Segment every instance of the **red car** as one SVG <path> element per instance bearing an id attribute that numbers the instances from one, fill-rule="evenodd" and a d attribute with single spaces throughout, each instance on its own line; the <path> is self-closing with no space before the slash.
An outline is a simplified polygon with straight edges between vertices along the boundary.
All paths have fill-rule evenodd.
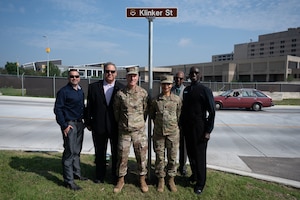
<path id="1" fill-rule="evenodd" d="M 218 110 L 224 108 L 242 108 L 251 109 L 255 111 L 259 111 L 263 107 L 269 107 L 274 106 L 274 104 L 271 97 L 256 89 L 245 88 L 243 89 L 232 89 L 224 92 L 218 96 L 214 97 L 215 104 L 215 108 Z"/>

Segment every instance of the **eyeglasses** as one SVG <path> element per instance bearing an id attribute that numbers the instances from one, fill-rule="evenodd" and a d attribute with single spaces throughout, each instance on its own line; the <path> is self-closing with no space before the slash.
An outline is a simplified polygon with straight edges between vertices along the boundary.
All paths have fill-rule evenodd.
<path id="1" fill-rule="evenodd" d="M 175 81 L 177 79 L 183 80 L 185 78 L 179 77 L 174 77 Z"/>
<path id="2" fill-rule="evenodd" d="M 77 75 L 70 75 L 69 78 L 79 78 L 81 76 Z"/>
<path id="3" fill-rule="evenodd" d="M 109 74 L 109 72 L 113 74 L 117 71 L 114 70 L 105 70 L 105 73 Z"/>

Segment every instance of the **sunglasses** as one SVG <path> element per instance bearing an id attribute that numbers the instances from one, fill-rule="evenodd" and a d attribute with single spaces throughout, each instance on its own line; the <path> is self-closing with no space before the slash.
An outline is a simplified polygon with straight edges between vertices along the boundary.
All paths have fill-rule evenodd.
<path id="1" fill-rule="evenodd" d="M 79 78 L 80 76 L 79 75 L 75 75 L 74 77 L 74 75 L 70 75 L 69 78 Z"/>
<path id="2" fill-rule="evenodd" d="M 179 77 L 174 77 L 175 81 L 177 79 L 183 80 L 183 78 Z"/>
<path id="3" fill-rule="evenodd" d="M 199 72 L 193 71 L 189 73 L 192 74 L 197 74 L 195 75 L 199 74 Z"/>
<path id="4" fill-rule="evenodd" d="M 109 72 L 113 74 L 117 71 L 114 70 L 105 70 L 105 73 L 109 74 Z"/>

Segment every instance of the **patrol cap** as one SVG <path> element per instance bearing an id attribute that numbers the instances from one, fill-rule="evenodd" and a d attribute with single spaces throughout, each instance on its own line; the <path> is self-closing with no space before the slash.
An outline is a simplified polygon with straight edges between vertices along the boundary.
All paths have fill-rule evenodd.
<path id="1" fill-rule="evenodd" d="M 173 82 L 173 76 L 171 75 L 163 75 L 160 77 L 161 83 L 161 84 L 166 83 L 172 84 Z"/>
<path id="2" fill-rule="evenodd" d="M 139 71 L 139 68 L 135 66 L 133 67 L 127 67 L 126 69 L 127 75 L 134 74 L 138 75 Z"/>

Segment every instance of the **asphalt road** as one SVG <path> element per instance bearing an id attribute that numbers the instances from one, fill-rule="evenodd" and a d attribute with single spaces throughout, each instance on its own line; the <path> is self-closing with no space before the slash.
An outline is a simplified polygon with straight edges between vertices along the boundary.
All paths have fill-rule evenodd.
<path id="1" fill-rule="evenodd" d="M 300 139 L 300 106 L 275 106 L 274 107 L 266 108 L 259 112 L 249 111 L 238 109 L 221 110 L 216 112 L 215 127 L 208 145 L 208 167 L 214 169 L 280 183 L 300 188 L 300 147 L 299 143 Z M 0 149 L 11 150 L 38 151 L 63 151 L 62 138 L 59 127 L 56 123 L 53 111 L 54 99 L 44 98 L 22 97 L 14 97 L 0 96 Z M 94 154 L 91 133 L 85 128 L 84 143 L 82 153 Z M 151 151 L 152 158 L 154 160 L 154 152 Z M 134 155 L 132 150 L 131 156 Z"/>

